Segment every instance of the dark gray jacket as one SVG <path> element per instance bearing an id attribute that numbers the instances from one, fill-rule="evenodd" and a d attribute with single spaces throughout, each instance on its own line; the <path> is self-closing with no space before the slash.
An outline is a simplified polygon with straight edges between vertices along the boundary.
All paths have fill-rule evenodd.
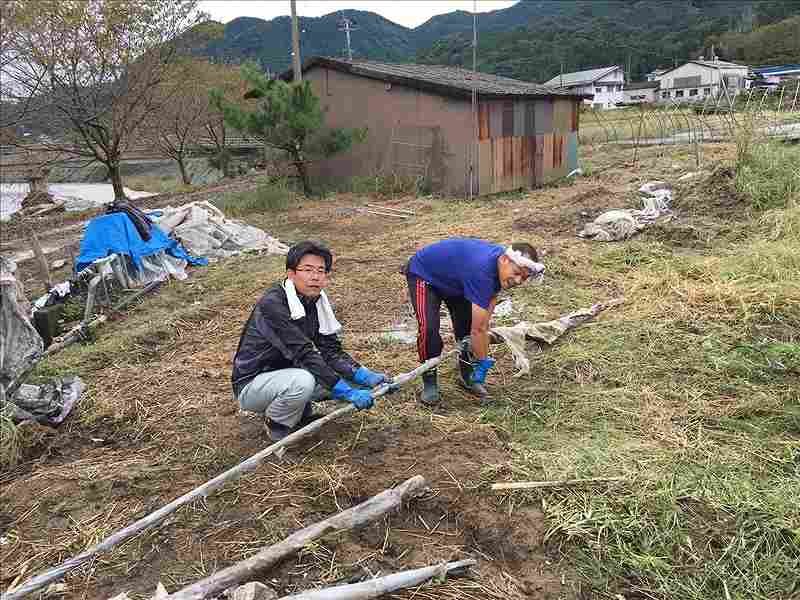
<path id="1" fill-rule="evenodd" d="M 233 392 L 236 398 L 247 384 L 260 373 L 289 368 L 302 368 L 312 373 L 320 385 L 331 389 L 340 378 L 351 379 L 360 365 L 343 350 L 337 335 L 320 335 L 316 300 L 299 295 L 306 311 L 306 317 L 291 321 L 286 293 L 282 285 L 277 283 L 270 287 L 255 306 L 243 329 L 233 364 L 232 377 Z"/>

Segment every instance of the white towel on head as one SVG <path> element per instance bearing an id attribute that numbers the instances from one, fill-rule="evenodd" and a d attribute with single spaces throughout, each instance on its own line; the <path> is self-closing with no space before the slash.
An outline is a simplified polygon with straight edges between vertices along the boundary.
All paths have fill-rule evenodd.
<path id="1" fill-rule="evenodd" d="M 316 304 L 320 334 L 327 335 L 337 334 L 341 331 L 342 326 L 335 317 L 332 307 L 325 292 L 321 291 L 320 296 Z M 285 279 L 283 286 L 287 296 L 288 305 L 290 310 L 290 319 L 296 320 L 306 316 L 305 308 L 299 298 L 294 284 L 291 280 Z"/>

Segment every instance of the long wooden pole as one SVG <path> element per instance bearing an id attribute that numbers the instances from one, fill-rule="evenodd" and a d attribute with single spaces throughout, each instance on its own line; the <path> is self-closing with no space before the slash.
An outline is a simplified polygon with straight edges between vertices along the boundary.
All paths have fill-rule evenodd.
<path id="1" fill-rule="evenodd" d="M 386 490 L 364 502 L 298 531 L 279 543 L 264 549 L 255 555 L 176 592 L 160 600 L 201 600 L 216 595 L 229 588 L 254 579 L 261 572 L 301 549 L 310 542 L 332 532 L 353 529 L 371 522 L 402 505 L 404 500 L 420 495 L 427 483 L 422 476 L 415 476 L 393 489 Z"/>
<path id="2" fill-rule="evenodd" d="M 498 483 L 492 484 L 491 489 L 496 491 L 505 490 L 522 490 L 548 488 L 567 487 L 607 483 L 625 481 L 625 478 L 619 477 L 601 478 L 577 479 L 567 480 L 545 481 L 516 482 L 506 483 Z"/>
<path id="3" fill-rule="evenodd" d="M 264 449 L 238 465 L 224 472 L 213 479 L 174 500 L 170 503 L 117 532 L 82 553 L 47 571 L 30 579 L 18 588 L 0 595 L 0 600 L 16 600 L 61 578 L 67 573 L 92 559 L 99 554 L 109 550 L 126 540 L 159 523 L 182 506 L 198 498 L 207 496 L 212 492 L 245 473 L 253 470 L 269 456 L 284 448 L 297 442 L 322 428 L 325 424 L 355 410 L 354 405 L 348 405 L 317 420 Z M 397 376 L 391 384 L 384 384 L 372 390 L 373 397 L 380 397 L 410 381 L 436 366 L 445 358 L 457 351 L 454 350 L 429 360 L 410 372 Z"/>
<path id="4" fill-rule="evenodd" d="M 283 597 L 279 600 L 366 600 L 378 598 L 403 588 L 415 587 L 434 577 L 446 575 L 475 565 L 477 561 L 470 559 L 400 572 L 358 583 L 308 591 Z"/>

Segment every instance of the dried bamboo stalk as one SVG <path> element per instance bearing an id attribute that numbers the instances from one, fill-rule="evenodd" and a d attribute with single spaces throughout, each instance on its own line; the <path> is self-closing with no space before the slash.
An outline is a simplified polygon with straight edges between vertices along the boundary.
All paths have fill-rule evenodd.
<path id="1" fill-rule="evenodd" d="M 518 490 L 575 486 L 625 481 L 624 477 L 614 477 L 612 478 L 596 478 L 546 481 L 539 481 L 500 483 L 491 484 L 491 490 Z"/>
<path id="2" fill-rule="evenodd" d="M 393 217 L 397 218 L 406 219 L 411 218 L 407 215 L 401 214 L 385 211 L 381 211 L 365 208 L 357 208 L 356 210 L 360 212 L 365 213 L 381 216 Z"/>
<path id="3" fill-rule="evenodd" d="M 447 575 L 453 571 L 458 571 L 477 564 L 473 559 L 459 561 L 421 568 L 393 574 L 359 583 L 303 592 L 288 596 L 284 596 L 279 600 L 365 600 L 378 598 L 384 595 L 404 588 L 415 587 L 434 577 Z"/>
<path id="4" fill-rule="evenodd" d="M 50 272 L 49 265 L 42 247 L 32 227 L 29 231 L 29 238 L 35 258 L 39 268 L 41 280 L 46 287 L 46 291 L 49 291 L 53 286 L 52 278 Z"/>
<path id="5" fill-rule="evenodd" d="M 411 215 L 415 215 L 414 211 L 389 207 L 373 204 L 368 203 L 366 206 L 370 208 L 388 211 L 397 212 L 402 214 Z"/>
<path id="6" fill-rule="evenodd" d="M 384 491 L 360 504 L 298 531 L 279 543 L 261 550 L 258 554 L 231 566 L 168 596 L 168 600 L 201 600 L 219 593 L 233 586 L 256 579 L 258 574 L 301 549 L 307 544 L 329 533 L 357 528 L 371 522 L 402 505 L 404 500 L 419 495 L 427 484 L 423 476 L 415 476 L 395 488 Z"/>
<path id="7" fill-rule="evenodd" d="M 92 559 L 99 554 L 109 550 L 126 540 L 159 523 L 180 507 L 201 497 L 205 497 L 212 492 L 245 473 L 254 470 L 266 458 L 287 446 L 291 445 L 310 435 L 332 420 L 356 410 L 353 405 L 348 405 L 317 420 L 275 443 L 195 489 L 181 496 L 170 503 L 117 532 L 82 553 L 47 571 L 30 579 L 18 588 L 0 595 L 0 600 L 16 600 L 61 578 L 67 573 Z M 397 376 L 391 384 L 383 384 L 372 391 L 374 397 L 380 397 L 435 367 L 445 358 L 457 352 L 454 350 L 429 360 L 410 372 Z"/>

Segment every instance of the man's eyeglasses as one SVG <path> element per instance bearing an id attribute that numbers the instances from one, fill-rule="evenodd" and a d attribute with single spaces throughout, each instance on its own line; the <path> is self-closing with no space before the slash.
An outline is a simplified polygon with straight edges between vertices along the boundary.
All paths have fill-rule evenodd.
<path id="1" fill-rule="evenodd" d="M 302 268 L 293 269 L 297 272 L 302 273 L 306 275 L 316 274 L 322 276 L 326 276 L 330 273 L 320 266 L 320 268 L 306 267 L 300 267 Z"/>

